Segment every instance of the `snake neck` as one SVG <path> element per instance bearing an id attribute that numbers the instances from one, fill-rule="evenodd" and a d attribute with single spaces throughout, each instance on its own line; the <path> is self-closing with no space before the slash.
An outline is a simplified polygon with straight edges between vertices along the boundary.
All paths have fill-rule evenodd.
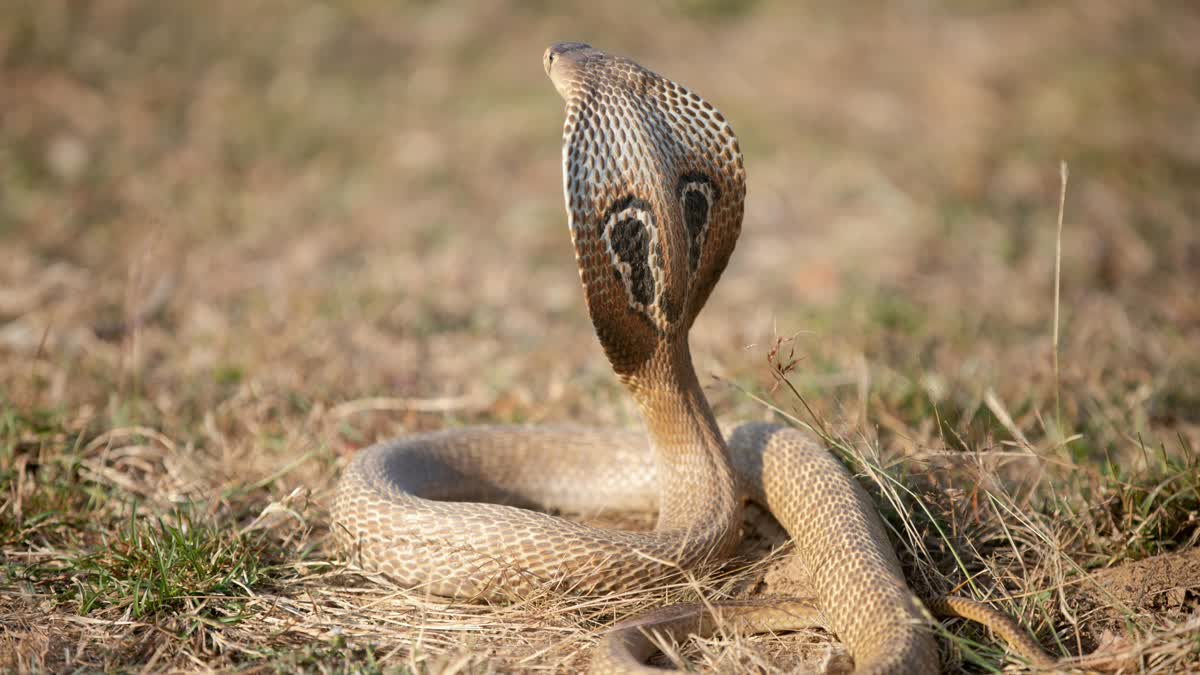
<path id="1" fill-rule="evenodd" d="M 708 539 L 716 552 L 722 552 L 735 543 L 742 506 L 728 449 L 695 372 L 685 337 L 671 349 L 651 361 L 639 377 L 625 382 L 638 403 L 645 421 L 659 479 L 660 507 L 656 531 L 686 531 L 689 537 Z"/>

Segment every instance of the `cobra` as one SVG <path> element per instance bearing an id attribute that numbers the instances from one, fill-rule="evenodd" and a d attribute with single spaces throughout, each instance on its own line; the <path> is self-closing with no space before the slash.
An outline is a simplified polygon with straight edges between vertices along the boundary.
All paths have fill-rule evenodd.
<path id="1" fill-rule="evenodd" d="M 624 622 L 605 635 L 591 663 L 595 672 L 638 672 L 654 648 L 647 634 L 657 631 L 677 636 L 710 632 L 722 621 L 753 630 L 780 630 L 820 624 L 844 642 L 860 673 L 933 673 L 939 665 L 927 611 L 908 588 L 880 515 L 849 471 L 812 437 L 794 428 L 763 423 L 742 425 L 723 435 L 699 384 L 688 344 L 688 333 L 732 255 L 742 224 L 747 181 L 741 151 L 732 127 L 716 108 L 684 87 L 633 62 L 577 42 L 553 44 L 544 54 L 543 67 L 566 104 L 562 154 L 567 219 L 588 311 L 613 370 L 638 405 L 646 433 L 577 427 L 475 427 L 412 435 L 371 447 L 356 455 L 340 482 L 333 507 L 334 531 L 360 564 L 387 574 L 399 583 L 453 598 L 512 599 L 549 587 L 565 592 L 610 593 L 647 586 L 732 552 L 747 499 L 761 504 L 784 526 L 794 543 L 794 571 L 813 596 L 802 600 L 717 603 L 666 608 Z M 935 613 L 962 616 L 985 622 L 1033 663 L 1054 663 L 1015 621 L 976 601 L 944 597 L 926 605 Z M 652 531 L 632 532 L 595 528 L 528 508 L 570 510 L 658 510 Z"/>

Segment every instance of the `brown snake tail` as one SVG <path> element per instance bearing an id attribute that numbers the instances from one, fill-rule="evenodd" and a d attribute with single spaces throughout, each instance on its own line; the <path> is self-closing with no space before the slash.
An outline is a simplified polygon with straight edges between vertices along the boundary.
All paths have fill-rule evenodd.
<path id="1" fill-rule="evenodd" d="M 400 583 L 459 598 L 513 598 L 548 588 L 603 592 L 642 587 L 729 553 L 737 541 L 743 504 L 750 499 L 768 508 L 795 541 L 795 568 L 814 595 L 809 601 L 773 606 L 759 603 L 721 604 L 721 619 L 749 629 L 772 629 L 819 620 L 846 645 L 860 673 L 929 673 L 938 669 L 938 653 L 924 609 L 909 590 L 883 524 L 871 501 L 844 466 L 813 438 L 797 429 L 767 424 L 746 424 L 723 436 L 697 379 L 687 335 L 730 259 L 741 229 L 746 187 L 741 149 L 729 122 L 712 105 L 684 87 L 629 60 L 579 43 L 559 43 L 546 50 L 543 66 L 567 106 L 563 137 L 563 185 L 568 224 L 589 315 L 612 368 L 640 407 L 646 433 L 571 427 L 475 427 L 408 436 L 361 451 L 343 475 L 333 506 L 334 530 L 362 565 L 384 572 Z M 647 649 L 642 629 L 703 632 L 715 625 L 706 612 L 684 607 L 643 616 L 607 634 L 591 665 L 596 671 L 626 672 L 639 670 Z M 570 510 L 658 510 L 653 531 L 627 532 L 594 528 L 526 508 Z M 1014 622 L 977 603 L 949 599 L 933 606 L 986 622 L 1033 660 L 1043 663 L 1041 650 Z"/>

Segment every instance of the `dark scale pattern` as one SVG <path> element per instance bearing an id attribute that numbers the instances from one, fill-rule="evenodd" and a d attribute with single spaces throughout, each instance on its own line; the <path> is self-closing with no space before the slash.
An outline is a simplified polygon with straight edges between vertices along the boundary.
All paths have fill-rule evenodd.
<path id="1" fill-rule="evenodd" d="M 710 214 L 718 193 L 712 182 L 702 173 L 688 173 L 681 177 L 677 189 L 688 239 L 689 271 L 694 274 L 699 267 L 709 226 Z"/>
<path id="2" fill-rule="evenodd" d="M 702 244 L 701 237 L 706 226 L 709 208 L 708 200 L 703 193 L 697 190 L 687 190 L 684 195 L 683 206 L 685 223 L 687 227 L 689 240 L 689 266 L 694 271 L 698 265 Z"/>
<path id="3" fill-rule="evenodd" d="M 655 297 L 655 282 L 649 266 L 650 236 L 645 223 L 635 218 L 627 217 L 616 222 L 613 226 L 609 235 L 613 251 L 620 261 L 629 266 L 630 283 L 634 299 L 647 307 L 653 304 Z M 614 267 L 617 276 L 624 281 L 622 268 Z"/>

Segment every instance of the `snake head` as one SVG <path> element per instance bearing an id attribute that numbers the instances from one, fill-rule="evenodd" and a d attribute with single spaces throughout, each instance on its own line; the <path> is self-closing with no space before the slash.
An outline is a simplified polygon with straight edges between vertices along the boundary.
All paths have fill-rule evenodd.
<path id="1" fill-rule="evenodd" d="M 580 42 L 560 42 L 552 45 L 546 49 L 543 55 L 543 68 L 562 97 L 567 98 L 571 87 L 571 82 L 579 76 L 577 68 L 589 59 L 601 59 L 606 55 L 593 48 L 588 44 Z"/>
<path id="2" fill-rule="evenodd" d="M 581 42 L 562 42 L 548 48 L 543 57 L 544 69 L 567 104 L 563 141 L 564 192 L 569 225 L 590 314 L 598 336 L 617 374 L 627 379 L 686 344 L 686 335 L 728 262 L 741 227 L 746 178 L 736 137 L 722 115 L 710 104 L 683 87 L 644 68 L 627 58 L 607 54 Z"/>

